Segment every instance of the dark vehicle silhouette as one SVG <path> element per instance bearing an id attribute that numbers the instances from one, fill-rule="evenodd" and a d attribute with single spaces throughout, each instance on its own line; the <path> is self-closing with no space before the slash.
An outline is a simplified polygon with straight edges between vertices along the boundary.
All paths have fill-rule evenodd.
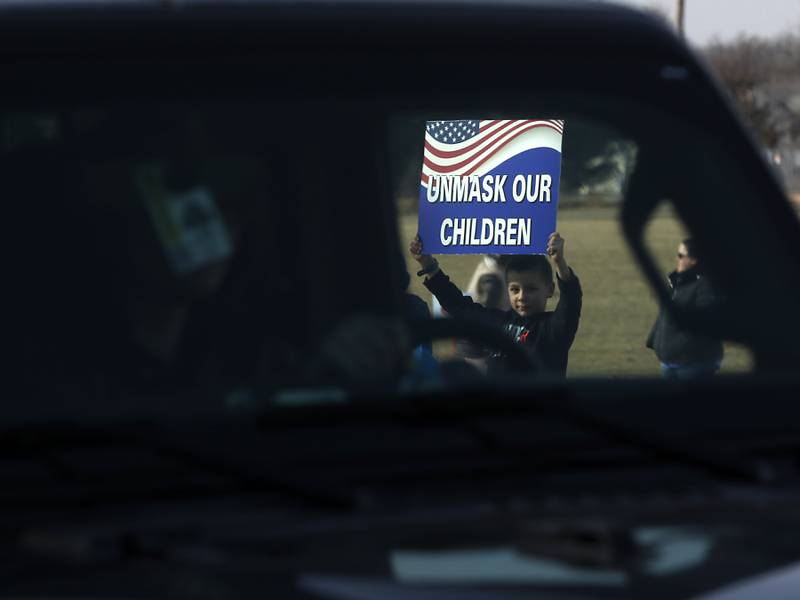
<path id="1" fill-rule="evenodd" d="M 8 377 L 0 432 L 2 595 L 11 598 L 696 598 L 731 585 L 756 585 L 741 598 L 786 597 L 800 549 L 796 537 L 800 408 L 796 405 L 800 290 L 800 223 L 756 146 L 705 67 L 665 24 L 636 11 L 592 2 L 408 3 L 58 3 L 51 5 L 3 3 L 0 9 L 1 132 L 0 180 L 5 218 Z M 744 345 L 754 356 L 753 374 L 694 382 L 518 377 L 492 381 L 453 370 L 429 386 L 409 376 L 394 358 L 426 341 L 461 337 L 532 361 L 501 333 L 480 322 L 405 320 L 405 273 L 394 202 L 391 124 L 397 118 L 459 119 L 464 115 L 557 116 L 567 122 L 600 122 L 636 145 L 636 157 L 621 197 L 620 230 L 653 291 L 685 326 Z M 660 270 L 646 244 L 646 225 L 666 198 L 698 243 L 725 302 L 708 313 L 671 308 Z M 337 354 L 360 361 L 354 375 L 336 361 Z"/>

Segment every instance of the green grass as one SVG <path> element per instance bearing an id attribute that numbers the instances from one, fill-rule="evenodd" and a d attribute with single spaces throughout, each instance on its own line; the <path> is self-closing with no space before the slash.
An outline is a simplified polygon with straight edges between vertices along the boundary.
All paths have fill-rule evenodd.
<path id="1" fill-rule="evenodd" d="M 658 304 L 628 248 L 620 229 L 617 210 L 613 208 L 572 208 L 559 211 L 558 230 L 565 239 L 565 256 L 581 281 L 584 295 L 580 327 L 570 354 L 569 373 L 570 377 L 593 376 L 658 376 L 658 363 L 652 351 L 644 347 L 645 340 L 658 313 Z M 646 240 L 657 262 L 666 272 L 674 267 L 674 257 L 678 243 L 685 235 L 680 222 L 668 211 L 661 211 L 651 222 L 646 233 Z M 444 270 L 459 287 L 466 286 L 480 258 L 476 255 L 445 255 L 437 257 Z M 748 351 L 726 343 L 723 373 L 749 372 L 753 366 Z M 417 215 L 401 216 L 400 231 L 405 249 L 416 232 Z M 412 276 L 419 268 L 407 254 L 409 271 L 412 275 L 411 291 L 430 303 L 430 295 L 419 278 Z M 441 344 L 436 347 L 439 355 L 447 354 L 450 344 Z M 554 309 L 557 296 L 547 308 Z"/>

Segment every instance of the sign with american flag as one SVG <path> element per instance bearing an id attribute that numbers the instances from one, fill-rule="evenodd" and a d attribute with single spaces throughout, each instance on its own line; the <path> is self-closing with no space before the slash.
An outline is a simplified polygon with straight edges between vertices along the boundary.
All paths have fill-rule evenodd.
<path id="1" fill-rule="evenodd" d="M 555 231 L 560 177 L 562 139 L 564 128 L 564 120 L 450 120 L 446 121 L 428 121 L 426 125 L 419 208 L 419 231 L 426 253 L 437 254 L 499 253 L 504 254 L 545 254 L 548 236 Z"/>

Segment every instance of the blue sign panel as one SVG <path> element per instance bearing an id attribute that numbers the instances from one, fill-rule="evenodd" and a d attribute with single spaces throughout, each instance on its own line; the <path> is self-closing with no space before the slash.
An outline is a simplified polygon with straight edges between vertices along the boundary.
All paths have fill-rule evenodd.
<path id="1" fill-rule="evenodd" d="M 426 254 L 545 254 L 548 236 L 555 231 L 560 177 L 561 151 L 564 122 L 559 120 L 458 120 L 427 122 L 419 206 L 419 232 Z"/>

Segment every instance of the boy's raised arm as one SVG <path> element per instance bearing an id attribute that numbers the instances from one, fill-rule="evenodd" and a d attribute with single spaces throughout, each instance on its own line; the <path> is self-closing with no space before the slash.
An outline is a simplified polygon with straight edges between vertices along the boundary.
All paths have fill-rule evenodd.
<path id="1" fill-rule="evenodd" d="M 434 257 L 428 254 L 424 254 L 422 241 L 418 233 L 409 245 L 409 251 L 413 258 L 419 263 L 426 275 L 426 279 L 430 278 L 438 270 L 438 263 Z"/>
<path id="2" fill-rule="evenodd" d="M 422 240 L 417 234 L 409 247 L 410 254 L 420 264 L 421 268 L 418 275 L 425 275 L 424 285 L 437 299 L 444 310 L 451 315 L 456 316 L 459 312 L 487 310 L 481 305 L 474 302 L 471 298 L 464 296 L 462 292 L 442 271 L 434 257 L 424 253 Z"/>
<path id="3" fill-rule="evenodd" d="M 571 275 L 571 270 L 566 261 L 564 254 L 564 240 L 558 232 L 553 232 L 548 239 L 547 251 L 555 266 L 558 276 L 561 281 L 566 281 L 570 279 Z"/>
<path id="4" fill-rule="evenodd" d="M 570 346 L 577 332 L 582 306 L 582 291 L 579 280 L 567 263 L 564 252 L 564 239 L 556 232 L 549 237 L 547 251 L 555 266 L 559 282 L 560 298 L 553 315 L 553 332 Z"/>

